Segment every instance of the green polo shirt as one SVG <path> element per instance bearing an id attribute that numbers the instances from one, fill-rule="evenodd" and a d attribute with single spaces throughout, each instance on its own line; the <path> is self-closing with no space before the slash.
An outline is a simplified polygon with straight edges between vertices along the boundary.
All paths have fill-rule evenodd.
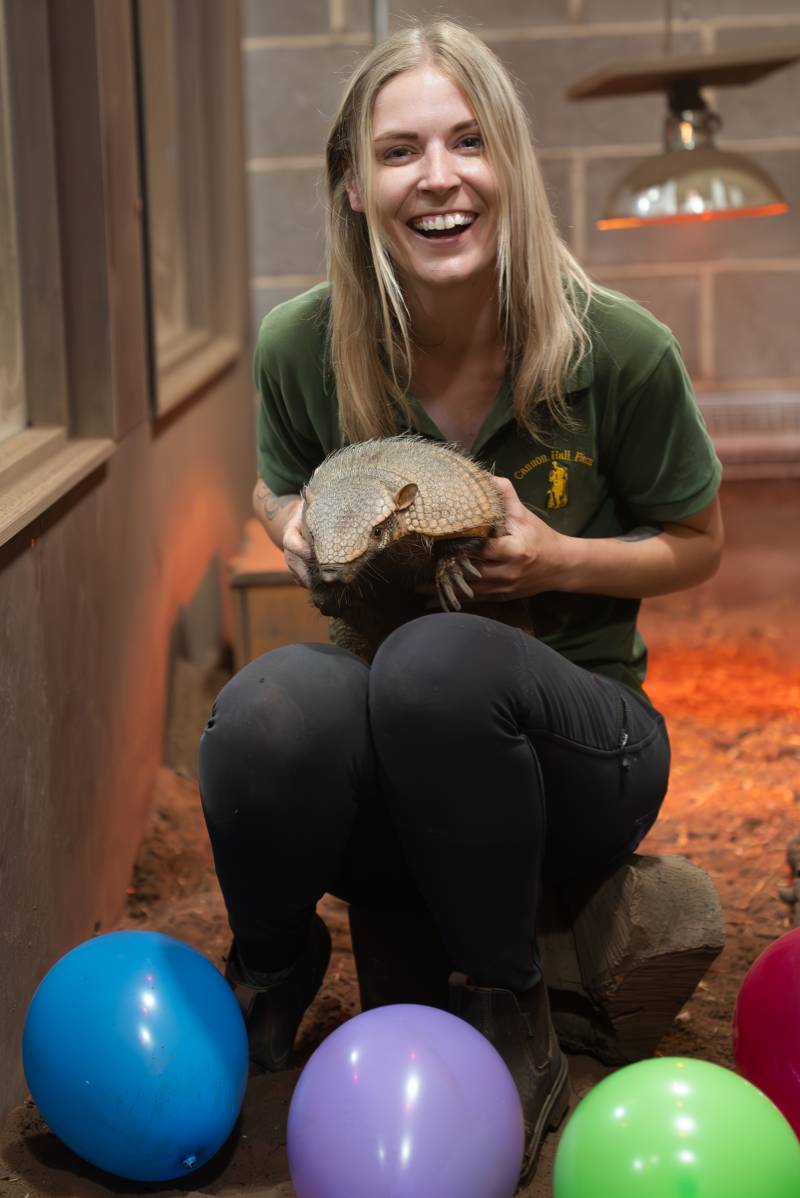
<path id="1" fill-rule="evenodd" d="M 509 378 L 505 380 L 470 452 L 494 473 L 511 478 L 522 502 L 563 535 L 597 538 L 617 537 L 645 523 L 680 520 L 705 508 L 717 492 L 722 471 L 699 410 L 677 343 L 669 329 L 627 297 L 614 293 L 593 298 L 587 317 L 593 350 L 570 376 L 567 389 L 572 411 L 580 425 L 575 432 L 558 431 L 548 446 L 534 441 L 514 421 Z M 258 423 L 258 473 L 276 494 L 298 493 L 325 456 L 342 445 L 335 386 L 326 358 L 329 286 L 325 282 L 274 309 L 262 322 L 255 357 L 255 378 L 260 396 Z M 641 689 L 646 670 L 647 650 L 636 626 L 640 600 L 550 591 L 530 598 L 532 621 L 538 637 L 579 665 Z M 414 397 L 409 396 L 413 419 L 412 431 L 442 442 L 446 439 Z"/>

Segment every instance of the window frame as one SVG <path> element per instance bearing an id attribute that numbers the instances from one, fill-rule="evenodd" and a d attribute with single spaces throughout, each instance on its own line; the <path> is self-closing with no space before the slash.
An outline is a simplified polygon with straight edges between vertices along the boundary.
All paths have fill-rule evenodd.
<path id="1" fill-rule="evenodd" d="M 155 379 L 147 289 L 145 208 L 140 170 L 140 118 L 133 0 L 0 0 L 7 36 L 10 148 L 17 223 L 18 273 L 28 427 L 0 443 L 0 546 L 12 539 L 113 456 L 117 443 L 138 426 L 151 423 L 155 433 L 173 417 L 173 410 L 235 364 L 247 341 L 247 296 L 238 279 L 247 275 L 247 245 L 241 234 L 244 184 L 239 5 L 195 0 L 215 41 L 209 87 L 208 135 L 213 146 L 212 172 L 225 180 L 209 197 L 216 280 L 212 285 L 217 336 L 173 367 L 168 380 Z"/>
<path id="2" fill-rule="evenodd" d="M 0 0 L 5 20 L 12 183 L 16 204 L 19 304 L 28 427 L 0 443 L 0 545 L 8 542 L 112 456 L 116 439 L 135 417 L 128 402 L 137 382 L 129 370 L 136 357 L 136 279 L 141 277 L 138 229 L 133 240 L 121 221 L 109 158 L 125 156 L 119 139 L 105 136 L 114 120 L 124 123 L 124 90 L 110 83 L 115 71 L 123 70 L 127 38 L 123 6 L 81 2 L 66 7 L 50 0 Z M 126 338 L 131 350 L 124 363 L 113 359 L 121 321 L 127 321 Z M 128 182 L 132 176 L 117 162 Z"/>
<path id="3" fill-rule="evenodd" d="M 179 194 L 182 211 L 178 225 L 188 241 L 201 242 L 200 267 L 190 285 L 199 284 L 207 325 L 191 323 L 173 339 L 171 346 L 159 348 L 152 244 L 155 217 L 146 197 L 156 189 L 148 182 L 154 168 L 147 144 L 147 35 L 142 23 L 144 7 L 153 0 L 132 0 L 140 133 L 139 152 L 144 204 L 144 263 L 150 366 L 149 373 L 151 414 L 156 421 L 168 415 L 237 362 L 247 342 L 247 313 L 236 281 L 241 242 L 236 233 L 236 214 L 243 204 L 241 174 L 244 149 L 237 138 L 230 138 L 230 130 L 239 127 L 238 112 L 242 102 L 239 77 L 240 34 L 237 7 L 207 0 L 161 0 L 175 21 L 182 12 L 195 23 L 190 31 L 192 68 L 202 74 L 199 82 L 178 69 L 169 82 L 182 107 L 178 110 L 180 163 Z M 194 87 L 201 116 L 184 101 Z M 202 200 L 198 211 L 189 201 L 199 184 Z M 188 261 L 192 256 L 185 245 L 184 256 Z M 185 122 L 187 106 L 193 119 Z M 194 170 L 195 179 L 185 177 Z"/>

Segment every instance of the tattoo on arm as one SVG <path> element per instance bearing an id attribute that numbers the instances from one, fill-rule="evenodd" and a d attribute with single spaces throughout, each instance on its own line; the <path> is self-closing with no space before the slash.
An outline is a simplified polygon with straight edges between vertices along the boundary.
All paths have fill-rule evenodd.
<path id="1" fill-rule="evenodd" d="M 627 542 L 637 542 L 652 538 L 660 534 L 664 529 L 660 526 L 643 526 L 632 529 L 614 539 L 616 539 Z"/>
<path id="2" fill-rule="evenodd" d="M 263 479 L 259 478 L 256 485 L 255 496 L 261 506 L 267 520 L 273 520 L 282 508 L 298 497 L 294 494 L 290 494 L 278 496 L 272 492 Z"/>

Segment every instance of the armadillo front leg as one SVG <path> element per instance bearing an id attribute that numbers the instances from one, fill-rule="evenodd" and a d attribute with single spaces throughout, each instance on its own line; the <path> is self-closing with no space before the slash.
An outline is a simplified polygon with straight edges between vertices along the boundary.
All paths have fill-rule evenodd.
<path id="1" fill-rule="evenodd" d="M 437 557 L 435 573 L 435 585 L 440 605 L 444 611 L 461 611 L 462 599 L 474 599 L 474 592 L 465 575 L 475 578 L 481 578 L 481 572 L 471 559 L 470 555 L 480 548 L 482 540 L 471 540 L 442 543 L 438 546 L 443 555 Z"/>

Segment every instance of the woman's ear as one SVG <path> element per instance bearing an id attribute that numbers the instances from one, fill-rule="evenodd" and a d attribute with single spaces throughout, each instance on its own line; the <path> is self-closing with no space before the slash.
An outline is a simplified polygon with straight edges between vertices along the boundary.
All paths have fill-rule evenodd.
<path id="1" fill-rule="evenodd" d="M 351 208 L 354 212 L 361 213 L 365 213 L 365 208 L 359 188 L 351 171 L 348 171 L 345 177 L 345 187 Z"/>

